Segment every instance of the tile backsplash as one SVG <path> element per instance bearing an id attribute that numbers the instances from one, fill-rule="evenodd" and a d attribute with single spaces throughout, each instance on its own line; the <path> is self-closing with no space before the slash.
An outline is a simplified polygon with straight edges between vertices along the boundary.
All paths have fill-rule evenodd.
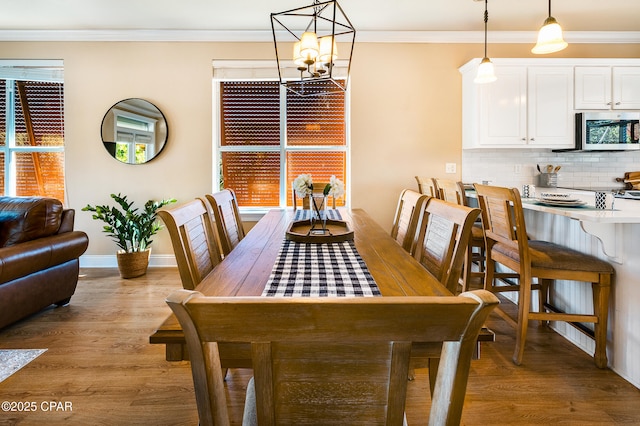
<path id="1" fill-rule="evenodd" d="M 537 165 L 544 169 L 545 165 L 561 166 L 557 176 L 558 187 L 603 188 L 613 188 L 624 187 L 621 183 L 615 182 L 615 178 L 622 178 L 625 172 L 640 171 L 640 151 L 592 152 L 553 152 L 547 149 L 478 149 L 474 150 L 462 150 L 462 182 L 469 183 L 488 181 L 494 185 L 520 188 L 524 184 L 531 184 L 538 185 L 538 176 Z"/>

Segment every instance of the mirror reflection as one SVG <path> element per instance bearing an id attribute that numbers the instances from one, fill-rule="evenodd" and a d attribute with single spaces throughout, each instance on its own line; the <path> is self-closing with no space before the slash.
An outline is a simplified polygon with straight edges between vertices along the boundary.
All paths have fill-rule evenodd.
<path id="1" fill-rule="evenodd" d="M 112 157 L 124 163 L 131 164 L 143 164 L 155 158 L 162 150 L 167 140 L 168 130 L 166 119 L 160 110 L 154 104 L 142 99 L 132 98 L 118 102 L 109 109 L 102 120 L 101 135 L 104 146 Z"/>

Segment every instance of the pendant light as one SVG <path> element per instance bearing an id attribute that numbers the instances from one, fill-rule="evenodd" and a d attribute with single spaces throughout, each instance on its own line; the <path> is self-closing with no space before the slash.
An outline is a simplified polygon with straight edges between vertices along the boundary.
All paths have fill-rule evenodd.
<path id="1" fill-rule="evenodd" d="M 497 77 L 495 75 L 494 68 L 493 64 L 487 55 L 487 36 L 488 10 L 488 0 L 485 0 L 484 23 L 484 56 L 478 68 L 477 74 L 474 80 L 474 83 L 481 84 L 488 83 L 496 81 Z"/>
<path id="2" fill-rule="evenodd" d="M 313 0 L 313 4 L 282 12 L 270 14 L 280 83 L 289 90 L 301 96 L 315 96 L 346 91 L 355 37 L 355 29 L 336 0 Z M 339 58 L 338 41 L 349 49 L 341 48 L 343 57 Z M 292 51 L 292 60 L 284 59 L 288 57 Z"/>
<path id="3" fill-rule="evenodd" d="M 551 16 L 551 0 L 549 0 L 549 14 L 540 30 L 538 35 L 537 44 L 532 48 L 531 52 L 535 54 L 545 54 L 557 52 L 566 48 L 568 44 L 563 40 L 562 29 L 554 17 Z"/>

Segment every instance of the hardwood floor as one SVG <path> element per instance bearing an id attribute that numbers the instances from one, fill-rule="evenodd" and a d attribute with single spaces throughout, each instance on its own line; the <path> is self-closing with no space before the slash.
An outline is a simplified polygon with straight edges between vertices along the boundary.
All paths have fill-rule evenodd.
<path id="1" fill-rule="evenodd" d="M 177 269 L 151 269 L 144 277 L 128 280 L 120 279 L 115 269 L 84 269 L 76 293 L 67 307 L 49 309 L 0 331 L 0 349 L 47 348 L 47 352 L 0 384 L 0 401 L 36 402 L 36 412 L 0 412 L 0 425 L 198 425 L 190 368 L 188 362 L 165 362 L 164 347 L 148 344 L 148 336 L 171 312 L 164 302 L 164 296 L 181 287 Z M 492 314 L 488 326 L 496 332 L 496 342 L 483 345 L 481 360 L 473 361 L 462 422 L 466 425 L 544 425 L 548 424 L 593 425 L 640 424 L 640 391 L 610 370 L 599 370 L 594 366 L 592 358 L 552 331 L 531 325 L 523 365 L 518 367 L 511 362 L 514 340 L 514 329 L 498 315 Z M 416 380 L 410 382 L 406 416 L 410 425 L 426 425 L 429 403 L 427 370 L 417 370 Z M 227 379 L 234 424 L 241 422 L 243 394 L 251 370 L 230 370 Z"/>

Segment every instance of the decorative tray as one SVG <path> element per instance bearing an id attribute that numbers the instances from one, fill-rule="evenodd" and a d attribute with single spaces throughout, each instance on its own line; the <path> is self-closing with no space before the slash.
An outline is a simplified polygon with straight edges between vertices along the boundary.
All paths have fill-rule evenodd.
<path id="1" fill-rule="evenodd" d="M 286 239 L 297 242 L 322 244 L 323 243 L 332 243 L 353 240 L 354 236 L 354 232 L 345 221 L 337 220 L 327 219 L 324 228 L 322 221 L 317 221 L 312 225 L 310 220 L 293 221 L 290 225 L 286 232 Z"/>

